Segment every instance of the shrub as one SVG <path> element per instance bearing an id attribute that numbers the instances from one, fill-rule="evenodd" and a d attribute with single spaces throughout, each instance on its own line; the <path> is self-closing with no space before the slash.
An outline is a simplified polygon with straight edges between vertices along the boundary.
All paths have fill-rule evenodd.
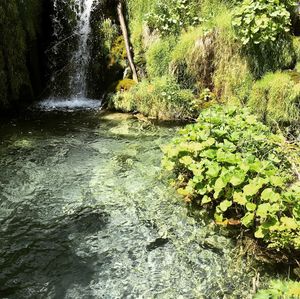
<path id="1" fill-rule="evenodd" d="M 277 123 L 282 126 L 288 125 L 292 125 L 296 126 L 300 120 L 300 81 L 296 82 L 291 79 L 291 75 L 287 72 L 284 73 L 280 72 L 272 73 L 267 74 L 260 80 L 254 84 L 248 105 L 249 105 L 256 114 L 259 115 L 260 119 L 270 124 Z"/>
<path id="2" fill-rule="evenodd" d="M 239 111 L 235 108 L 223 108 L 219 106 L 202 111 L 197 122 L 180 131 L 180 137 L 174 139 L 172 143 L 164 148 L 163 166 L 168 170 L 174 172 L 179 194 L 184 196 L 187 202 L 193 202 L 201 207 L 213 212 L 217 223 L 227 224 L 240 222 L 243 227 L 252 228 L 255 232 L 255 237 L 266 242 L 270 248 L 293 248 L 300 249 L 300 201 L 300 184 L 290 185 L 296 178 L 295 174 L 291 169 L 295 164 L 285 147 L 284 138 L 280 135 L 275 135 L 245 109 Z"/>
<path id="3" fill-rule="evenodd" d="M 297 62 L 299 62 L 300 60 L 300 37 L 293 37 L 293 45 L 296 57 Z"/>
<path id="4" fill-rule="evenodd" d="M 164 76 L 166 77 L 156 78 L 149 82 L 145 80 L 138 84 L 129 91 L 127 92 L 120 92 L 113 96 L 111 100 L 113 106 L 118 110 L 127 111 L 125 112 L 137 111 L 147 116 L 159 119 L 184 119 L 192 116 L 194 104 L 194 94 L 189 90 L 182 90 L 179 85 L 175 82 L 173 78 Z"/>
<path id="5" fill-rule="evenodd" d="M 174 46 L 176 42 L 174 38 L 168 38 L 166 39 L 160 39 L 153 43 L 149 48 L 146 53 L 147 69 L 148 74 L 151 78 L 158 77 L 166 75 L 168 75 L 169 69 L 169 65 L 171 60 L 171 56 L 170 55 Z"/>
<path id="6" fill-rule="evenodd" d="M 296 61 L 295 52 L 291 37 L 288 33 L 290 30 L 290 15 L 289 10 L 291 10 L 293 1 L 287 0 L 245 0 L 242 4 L 235 9 L 232 22 L 236 34 L 244 47 L 244 54 L 247 59 L 249 67 L 255 79 L 262 77 L 265 73 L 294 68 Z"/>
<path id="7" fill-rule="evenodd" d="M 198 16 L 200 4 L 200 0 L 187 1 L 189 0 L 157 0 L 155 5 L 153 11 L 148 14 L 146 18 L 147 23 L 151 30 L 156 30 L 162 35 L 179 35 L 182 30 L 187 28 L 190 26 L 194 26 L 200 23 L 200 19 Z"/>
<path id="8" fill-rule="evenodd" d="M 280 36 L 275 42 L 256 45 L 244 49 L 244 55 L 248 62 L 249 68 L 255 79 L 260 79 L 265 73 L 270 72 L 275 72 L 279 70 L 283 70 L 294 69 L 296 62 L 296 56 L 292 41 L 291 36 Z"/>
<path id="9" fill-rule="evenodd" d="M 286 8 L 284 1 L 278 0 L 245 0 L 240 7 L 238 6 L 234 13 L 234 17 L 232 23 L 238 36 L 244 45 L 251 44 L 258 44 L 276 41 L 277 37 L 282 34 L 289 32 L 291 23 L 290 20 L 290 14 Z"/>

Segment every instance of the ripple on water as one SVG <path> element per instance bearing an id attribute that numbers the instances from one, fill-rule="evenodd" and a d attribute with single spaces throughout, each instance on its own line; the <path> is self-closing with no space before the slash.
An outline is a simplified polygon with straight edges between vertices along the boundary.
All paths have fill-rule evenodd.
<path id="1" fill-rule="evenodd" d="M 40 119 L 20 121 L 12 128 L 5 125 L 0 135 L 5 140 L 0 155 L 0 212 L 0 297 L 7 298 L 225 298 L 247 298 L 252 278 L 242 260 L 234 260 L 231 241 L 191 218 L 175 193 L 160 177 L 160 145 L 167 142 L 175 129 L 158 127 L 144 128 L 133 119 L 120 120 L 126 123 L 126 132 L 120 129 L 120 122 L 114 118 L 102 118 L 97 114 L 46 114 L 34 116 Z M 30 143 L 17 140 L 27 140 L 23 130 L 25 126 L 30 132 Z"/>

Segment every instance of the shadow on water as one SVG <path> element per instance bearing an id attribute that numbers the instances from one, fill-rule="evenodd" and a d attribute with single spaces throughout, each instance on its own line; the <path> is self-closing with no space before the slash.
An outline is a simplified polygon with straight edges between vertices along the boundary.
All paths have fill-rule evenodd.
<path id="1" fill-rule="evenodd" d="M 10 217 L 0 223 L 0 232 L 1 252 L 4 253 L 0 258 L 0 298 L 40 298 L 65 298 L 67 290 L 73 285 L 79 285 L 81 289 L 89 284 L 92 279 L 95 269 L 95 263 L 99 269 L 102 265 L 110 263 L 110 257 L 105 253 L 101 255 L 95 253 L 83 252 L 76 250 L 77 245 L 84 241 L 86 236 L 92 235 L 105 228 L 109 221 L 109 215 L 100 208 L 82 208 L 75 211 L 70 215 L 53 219 L 47 222 L 39 220 L 35 211 L 30 205 L 23 205 L 14 211 Z"/>

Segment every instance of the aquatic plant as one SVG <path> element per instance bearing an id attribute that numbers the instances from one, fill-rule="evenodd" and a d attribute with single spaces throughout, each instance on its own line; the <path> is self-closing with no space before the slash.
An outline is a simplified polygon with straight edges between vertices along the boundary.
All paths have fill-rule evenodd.
<path id="1" fill-rule="evenodd" d="M 251 229 L 255 237 L 267 243 L 269 248 L 300 249 L 300 201 L 300 186 L 296 176 L 294 156 L 288 150 L 283 136 L 272 134 L 269 128 L 262 124 L 246 109 L 239 110 L 233 107 L 224 108 L 219 106 L 202 111 L 196 124 L 190 125 L 180 131 L 180 136 L 163 149 L 164 153 L 163 166 L 175 175 L 175 185 L 179 193 L 184 197 L 186 201 L 206 210 L 213 212 L 216 223 L 227 225 L 231 223 L 239 224 L 243 227 Z M 295 151 L 299 154 L 299 148 Z"/>

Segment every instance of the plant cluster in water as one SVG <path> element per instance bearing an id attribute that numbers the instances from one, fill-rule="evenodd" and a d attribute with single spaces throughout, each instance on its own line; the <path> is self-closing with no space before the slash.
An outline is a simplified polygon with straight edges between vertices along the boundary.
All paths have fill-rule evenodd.
<path id="1" fill-rule="evenodd" d="M 269 248 L 300 249 L 300 186 L 299 181 L 295 183 L 296 177 L 293 171 L 295 157 L 289 149 L 283 136 L 274 134 L 245 109 L 239 111 L 235 108 L 217 107 L 202 111 L 196 124 L 189 125 L 180 131 L 180 137 L 174 139 L 172 143 L 164 148 L 163 164 L 166 169 L 175 173 L 176 177 L 175 181 L 180 194 L 184 196 L 187 202 L 192 202 L 209 211 L 213 211 L 216 222 L 225 225 L 234 223 L 253 230 L 255 237 L 267 243 Z"/>

